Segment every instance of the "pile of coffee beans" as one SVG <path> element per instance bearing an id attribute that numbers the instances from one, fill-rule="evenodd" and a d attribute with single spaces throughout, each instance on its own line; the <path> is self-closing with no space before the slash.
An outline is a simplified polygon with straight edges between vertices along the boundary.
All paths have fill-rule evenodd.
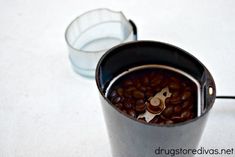
<path id="1" fill-rule="evenodd" d="M 132 117 L 137 119 L 139 115 L 143 114 L 147 111 L 149 111 L 148 108 L 149 99 L 154 96 L 158 93 L 164 88 L 168 87 L 171 96 L 165 99 L 165 108 L 161 113 L 157 115 L 150 121 L 147 123 L 165 124 L 171 124 L 186 121 L 195 117 L 197 113 L 197 87 L 194 82 L 189 79 L 183 75 L 166 69 L 154 68 L 147 68 L 133 71 L 121 77 L 114 82 L 111 86 L 107 92 L 107 97 L 116 108 L 126 114 Z M 146 122 L 146 118 L 140 118 L 137 120 Z"/>

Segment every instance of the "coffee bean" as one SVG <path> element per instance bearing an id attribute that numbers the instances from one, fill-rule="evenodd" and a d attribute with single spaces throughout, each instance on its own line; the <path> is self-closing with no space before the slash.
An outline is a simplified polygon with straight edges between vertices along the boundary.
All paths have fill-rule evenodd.
<path id="1" fill-rule="evenodd" d="M 190 86 L 186 85 L 184 88 L 184 91 L 188 91 L 192 92 L 192 88 Z"/>
<path id="2" fill-rule="evenodd" d="M 122 110 L 121 109 L 122 113 L 127 114 L 127 110 L 123 109 Z"/>
<path id="3" fill-rule="evenodd" d="M 186 99 L 190 98 L 191 94 L 191 92 L 189 91 L 184 91 L 181 98 L 183 100 L 188 100 Z"/>
<path id="4" fill-rule="evenodd" d="M 154 92 L 152 90 L 148 90 L 148 92 L 147 90 L 145 94 L 147 98 L 152 97 L 154 96 Z"/>
<path id="5" fill-rule="evenodd" d="M 131 92 L 133 91 L 136 90 L 136 87 L 132 86 L 129 87 L 124 91 Z"/>
<path id="6" fill-rule="evenodd" d="M 173 76 L 169 76 L 169 78 L 171 82 L 175 82 L 179 83 L 180 82 L 179 79 Z"/>
<path id="7" fill-rule="evenodd" d="M 113 99 L 113 103 L 116 104 L 120 102 L 121 101 L 121 97 L 118 96 Z"/>
<path id="8" fill-rule="evenodd" d="M 182 107 L 183 108 L 187 108 L 193 103 L 189 100 L 185 101 L 184 100 Z"/>
<path id="9" fill-rule="evenodd" d="M 173 124 L 175 122 L 171 120 L 167 120 L 166 119 L 165 124 Z"/>
<path id="10" fill-rule="evenodd" d="M 165 108 L 162 113 L 163 116 L 168 118 L 169 116 L 170 118 L 173 112 L 173 107 L 170 106 L 170 107 Z"/>
<path id="11" fill-rule="evenodd" d="M 138 99 L 136 102 L 136 105 L 140 104 L 144 104 L 146 102 L 142 99 Z"/>
<path id="12" fill-rule="evenodd" d="M 141 83 L 139 81 L 136 85 L 136 89 L 137 87 L 138 89 L 142 87 Z"/>
<path id="13" fill-rule="evenodd" d="M 188 119 L 193 119 L 195 116 L 195 112 L 190 112 L 190 115 Z"/>
<path id="14" fill-rule="evenodd" d="M 135 109 L 138 113 L 142 113 L 145 112 L 146 108 L 146 106 L 143 100 L 141 99 L 140 99 L 136 101 Z"/>
<path id="15" fill-rule="evenodd" d="M 143 92 L 144 92 L 148 89 L 147 88 L 143 86 L 138 89 Z"/>
<path id="16" fill-rule="evenodd" d="M 190 116 L 190 112 L 188 111 L 184 111 L 181 115 L 182 118 L 189 118 Z"/>
<path id="17" fill-rule="evenodd" d="M 123 104 L 122 103 L 118 103 L 114 105 L 119 109 L 122 109 L 123 108 Z"/>
<path id="18" fill-rule="evenodd" d="M 181 95 L 181 94 L 179 90 L 173 92 L 172 93 L 171 97 L 180 97 Z"/>
<path id="19" fill-rule="evenodd" d="M 164 88 L 160 87 L 156 87 L 154 93 L 157 93 L 159 92 Z"/>
<path id="20" fill-rule="evenodd" d="M 174 107 L 174 113 L 178 114 L 179 113 L 181 112 L 182 108 L 182 106 L 180 105 L 178 105 Z"/>
<path id="21" fill-rule="evenodd" d="M 142 84 L 145 86 L 149 84 L 149 80 L 147 76 L 145 76 L 142 81 Z"/>
<path id="22" fill-rule="evenodd" d="M 166 120 L 167 118 L 162 115 L 160 115 L 160 119 L 162 120 Z"/>
<path id="23" fill-rule="evenodd" d="M 180 104 L 182 102 L 181 97 L 171 97 L 170 99 L 170 103 L 175 105 L 176 104 Z"/>
<path id="24" fill-rule="evenodd" d="M 146 105 L 144 104 L 140 104 L 135 106 L 135 110 L 139 113 L 141 113 L 145 112 L 146 108 Z"/>
<path id="25" fill-rule="evenodd" d="M 165 99 L 165 105 L 168 106 L 172 105 L 170 101 L 170 98 L 169 97 Z"/>
<path id="26" fill-rule="evenodd" d="M 134 83 L 130 80 L 125 80 L 124 82 L 124 86 L 132 86 L 133 84 Z"/>
<path id="27" fill-rule="evenodd" d="M 124 107 L 127 109 L 131 109 L 133 107 L 134 103 L 135 103 L 133 99 L 126 99 L 124 102 Z"/>
<path id="28" fill-rule="evenodd" d="M 168 86 L 168 80 L 165 78 L 166 79 L 162 80 L 160 86 L 162 89 Z"/>
<path id="29" fill-rule="evenodd" d="M 132 108 L 132 104 L 126 102 L 125 101 L 124 106 L 126 109 L 131 109 Z"/>
<path id="30" fill-rule="evenodd" d="M 159 115 L 157 115 L 148 123 L 158 123 L 159 117 Z"/>
<path id="31" fill-rule="evenodd" d="M 194 106 L 191 104 L 190 105 L 188 108 L 189 111 L 192 111 Z"/>
<path id="32" fill-rule="evenodd" d="M 123 90 L 124 92 L 123 88 L 119 88 L 118 87 L 117 92 L 119 96 L 123 96 Z"/>
<path id="33" fill-rule="evenodd" d="M 113 98 L 117 96 L 117 94 L 116 90 L 113 90 L 110 95 L 111 98 Z"/>
<path id="34" fill-rule="evenodd" d="M 132 92 L 129 91 L 125 91 L 124 94 L 125 97 L 128 98 L 132 98 Z"/>
<path id="35" fill-rule="evenodd" d="M 140 92 L 142 91 L 135 90 L 134 92 L 133 90 L 133 97 L 137 99 L 143 99 L 144 97 L 144 93 Z"/>
<path id="36" fill-rule="evenodd" d="M 151 85 L 152 87 L 156 87 L 156 86 L 160 85 L 161 81 L 162 81 L 163 77 L 157 77 L 151 80 Z"/>
<path id="37" fill-rule="evenodd" d="M 133 82 L 133 87 L 134 85 L 137 89 L 138 88 L 142 86 L 140 80 L 138 79 L 134 79 Z"/>
<path id="38" fill-rule="evenodd" d="M 176 116 L 174 116 L 170 118 L 173 122 L 174 120 L 174 123 L 178 123 L 183 121 L 184 119 L 182 117 Z"/>
<path id="39" fill-rule="evenodd" d="M 176 90 L 180 89 L 180 84 L 176 82 L 171 82 L 169 85 L 169 89 L 172 90 Z"/>
<path id="40" fill-rule="evenodd" d="M 132 117 L 136 117 L 136 112 L 132 109 L 131 109 L 127 111 L 128 112 L 126 113 Z"/>

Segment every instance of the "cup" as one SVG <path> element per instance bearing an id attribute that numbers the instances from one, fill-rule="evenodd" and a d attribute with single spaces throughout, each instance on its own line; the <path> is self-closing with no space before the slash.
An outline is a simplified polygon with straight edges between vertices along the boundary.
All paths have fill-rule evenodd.
<path id="1" fill-rule="evenodd" d="M 74 20 L 71 23 L 67 28 L 65 33 L 65 37 L 69 50 L 69 58 L 73 68 L 75 72 L 82 75 L 86 77 L 90 77 L 94 78 L 95 74 L 95 69 L 99 59 L 106 51 L 112 47 L 121 43 L 129 41 L 133 41 L 137 39 L 137 31 L 135 25 L 132 21 L 128 21 L 122 12 L 118 12 L 112 11 L 108 9 L 96 9 L 87 12 L 78 17 Z"/>
<path id="2" fill-rule="evenodd" d="M 175 46 L 165 43 L 153 41 L 138 41 L 136 42 L 130 42 L 116 46 L 109 50 L 103 55 L 98 64 L 96 70 L 96 83 L 99 90 L 99 94 L 107 127 L 112 150 L 113 157 L 147 157 L 164 156 L 164 154 L 160 155 L 158 154 L 159 148 L 164 149 L 193 149 L 197 148 L 199 142 L 205 126 L 209 112 L 214 104 L 216 93 L 215 83 L 210 73 L 204 65 L 196 58 L 187 52 Z M 198 90 L 199 95 L 198 106 L 201 114 L 190 120 L 179 123 L 164 125 L 143 123 L 131 117 L 114 107 L 109 99 L 105 95 L 108 86 L 118 75 L 133 68 L 144 65 L 161 65 L 177 69 L 190 76 L 198 82 Z M 193 156 L 193 153 L 186 155 L 182 154 L 178 156 L 186 156 L 188 157 Z"/>

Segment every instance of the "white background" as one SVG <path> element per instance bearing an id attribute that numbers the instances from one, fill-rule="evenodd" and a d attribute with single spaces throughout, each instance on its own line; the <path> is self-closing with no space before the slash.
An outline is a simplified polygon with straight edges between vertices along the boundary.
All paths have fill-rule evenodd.
<path id="1" fill-rule="evenodd" d="M 190 52 L 205 64 L 212 74 L 216 82 L 218 95 L 235 95 L 235 14 L 235 0 L 180 0 L 176 1 L 166 0 L 93 0 L 0 0 L 0 157 L 90 157 L 94 156 L 101 157 L 110 157 L 111 155 L 107 134 L 96 87 L 94 80 L 88 80 L 76 74 L 72 70 L 68 60 L 68 53 L 64 37 L 64 33 L 67 26 L 75 17 L 89 10 L 97 8 L 109 8 L 113 10 L 120 11 L 135 22 L 138 28 L 139 39 L 158 40 L 176 45 Z M 235 100 L 217 100 L 211 113 L 201 141 L 200 146 L 207 148 L 235 148 Z"/>

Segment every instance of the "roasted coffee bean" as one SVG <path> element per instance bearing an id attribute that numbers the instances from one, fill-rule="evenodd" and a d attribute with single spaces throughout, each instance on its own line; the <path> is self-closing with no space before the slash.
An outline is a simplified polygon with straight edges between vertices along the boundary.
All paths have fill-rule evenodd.
<path id="1" fill-rule="evenodd" d="M 126 109 L 131 109 L 133 105 L 131 103 L 126 102 L 125 101 L 124 106 Z"/>
<path id="2" fill-rule="evenodd" d="M 137 99 L 143 99 L 144 97 L 144 93 L 140 91 L 136 90 L 134 91 L 133 92 L 133 97 Z"/>
<path id="3" fill-rule="evenodd" d="M 192 88 L 191 87 L 186 85 L 184 88 L 184 91 L 187 91 L 192 92 Z"/>
<path id="4" fill-rule="evenodd" d="M 176 92 L 172 92 L 172 94 L 170 98 L 170 103 L 174 105 L 177 104 L 181 103 L 182 102 L 181 97 L 181 95 L 179 91 L 174 91 Z"/>
<path id="5" fill-rule="evenodd" d="M 172 76 L 170 78 L 169 76 L 169 80 L 172 82 L 175 82 L 179 84 L 180 83 L 179 79 L 175 78 L 177 77 Z"/>
<path id="6" fill-rule="evenodd" d="M 160 85 L 161 82 L 163 78 L 163 76 L 157 76 L 151 80 L 151 85 L 152 87 L 156 87 L 156 86 Z"/>
<path id="7" fill-rule="evenodd" d="M 176 105 L 178 106 L 174 106 L 174 113 L 179 114 L 182 110 L 182 106 L 180 105 Z"/>
<path id="8" fill-rule="evenodd" d="M 171 97 L 175 98 L 176 97 L 180 97 L 181 95 L 180 91 L 177 90 L 177 91 L 172 92 L 172 93 Z"/>
<path id="9" fill-rule="evenodd" d="M 138 88 L 138 89 L 142 87 L 141 83 L 140 82 L 136 84 L 136 88 Z"/>
<path id="10" fill-rule="evenodd" d="M 170 101 L 170 98 L 169 97 L 165 99 L 165 105 L 168 106 L 172 105 Z"/>
<path id="11" fill-rule="evenodd" d="M 144 92 L 148 89 L 147 88 L 143 86 L 138 89 L 143 92 Z"/>
<path id="12" fill-rule="evenodd" d="M 131 109 L 127 111 L 128 112 L 126 113 L 132 117 L 136 117 L 136 112 L 132 109 Z"/>
<path id="13" fill-rule="evenodd" d="M 164 86 L 163 88 L 158 87 L 155 89 L 155 93 L 161 92 L 162 89 L 168 86 Z"/>
<path id="14" fill-rule="evenodd" d="M 177 116 L 173 116 L 172 118 L 171 116 L 171 120 L 175 122 L 173 123 L 178 123 L 183 121 L 184 119 L 181 117 Z"/>
<path id="15" fill-rule="evenodd" d="M 157 73 L 153 71 L 151 72 L 147 75 L 144 76 L 148 76 L 149 80 L 151 80 L 155 77 Z M 159 73 L 159 75 L 160 75 L 160 74 Z"/>
<path id="16" fill-rule="evenodd" d="M 142 83 L 144 86 L 145 86 L 149 84 L 149 79 L 146 75 L 144 78 L 143 76 Z"/>
<path id="17" fill-rule="evenodd" d="M 133 84 L 134 83 L 130 80 L 125 80 L 124 82 L 124 86 L 132 86 Z"/>
<path id="18" fill-rule="evenodd" d="M 180 89 L 180 84 L 177 82 L 170 82 L 169 85 L 169 89 L 172 90 L 176 90 Z"/>
<path id="19" fill-rule="evenodd" d="M 144 104 L 146 102 L 142 99 L 138 99 L 136 102 L 136 105 L 140 104 Z"/>
<path id="20" fill-rule="evenodd" d="M 116 90 L 113 90 L 110 95 L 111 98 L 113 98 L 117 96 L 117 94 Z"/>
<path id="21" fill-rule="evenodd" d="M 190 115 L 188 119 L 193 119 L 195 117 L 195 113 L 194 112 L 190 112 Z"/>
<path id="22" fill-rule="evenodd" d="M 162 115 L 160 115 L 160 119 L 164 121 L 168 119 Z"/>
<path id="23" fill-rule="evenodd" d="M 112 102 L 115 104 L 119 103 L 121 101 L 121 97 L 119 96 L 118 96 L 114 98 Z"/>
<path id="24" fill-rule="evenodd" d="M 172 106 L 165 108 L 162 113 L 163 116 L 168 118 L 172 116 L 173 112 L 174 111 Z"/>
<path id="25" fill-rule="evenodd" d="M 171 97 L 170 99 L 170 103 L 174 105 L 179 104 L 182 102 L 181 97 Z"/>
<path id="26" fill-rule="evenodd" d="M 123 109 L 122 110 L 121 109 L 122 113 L 127 114 L 127 110 Z"/>
<path id="27" fill-rule="evenodd" d="M 165 124 L 173 124 L 175 122 L 171 120 L 167 120 L 166 119 Z"/>
<path id="28" fill-rule="evenodd" d="M 119 109 L 122 109 L 123 108 L 123 104 L 122 103 L 118 103 L 114 105 Z"/>
<path id="29" fill-rule="evenodd" d="M 160 86 L 162 89 L 168 86 L 168 81 L 169 80 L 165 79 L 163 81 L 162 79 Z"/>
<path id="30" fill-rule="evenodd" d="M 123 105 L 124 103 L 124 107 L 127 109 L 131 109 L 135 103 L 136 102 L 132 99 L 125 99 Z"/>
<path id="31" fill-rule="evenodd" d="M 145 112 L 146 108 L 145 102 L 142 100 L 144 99 L 140 99 L 136 101 L 135 110 L 139 113 Z"/>
<path id="32" fill-rule="evenodd" d="M 128 98 L 132 98 L 132 92 L 130 91 L 125 91 L 124 93 L 124 97 Z"/>
<path id="33" fill-rule="evenodd" d="M 189 91 L 184 91 L 181 98 L 182 100 L 186 100 L 190 98 L 191 96 L 191 92 Z"/>
<path id="34" fill-rule="evenodd" d="M 140 105 L 136 105 L 135 108 L 136 112 L 141 113 L 145 112 L 146 108 L 146 105 L 144 104 L 138 104 Z"/>
<path id="35" fill-rule="evenodd" d="M 117 92 L 119 96 L 123 96 L 123 90 L 124 92 L 123 88 L 119 88 L 118 87 Z"/>
<path id="36" fill-rule="evenodd" d="M 149 122 L 152 123 L 158 123 L 159 117 L 159 115 L 157 115 Z"/>
<path id="37" fill-rule="evenodd" d="M 131 86 L 129 87 L 124 91 L 129 92 L 131 92 L 137 89 L 135 88 L 137 87 Z"/>
<path id="38" fill-rule="evenodd" d="M 154 95 L 154 91 L 150 90 L 148 90 L 148 92 L 147 90 L 145 94 L 147 98 L 155 96 Z"/>
<path id="39" fill-rule="evenodd" d="M 183 112 L 182 112 L 181 116 L 182 118 L 186 118 L 186 119 L 190 117 L 190 112 L 189 111 L 185 111 Z"/>
<path id="40" fill-rule="evenodd" d="M 187 100 L 183 102 L 182 108 L 187 108 L 193 103 L 189 100 Z"/>

